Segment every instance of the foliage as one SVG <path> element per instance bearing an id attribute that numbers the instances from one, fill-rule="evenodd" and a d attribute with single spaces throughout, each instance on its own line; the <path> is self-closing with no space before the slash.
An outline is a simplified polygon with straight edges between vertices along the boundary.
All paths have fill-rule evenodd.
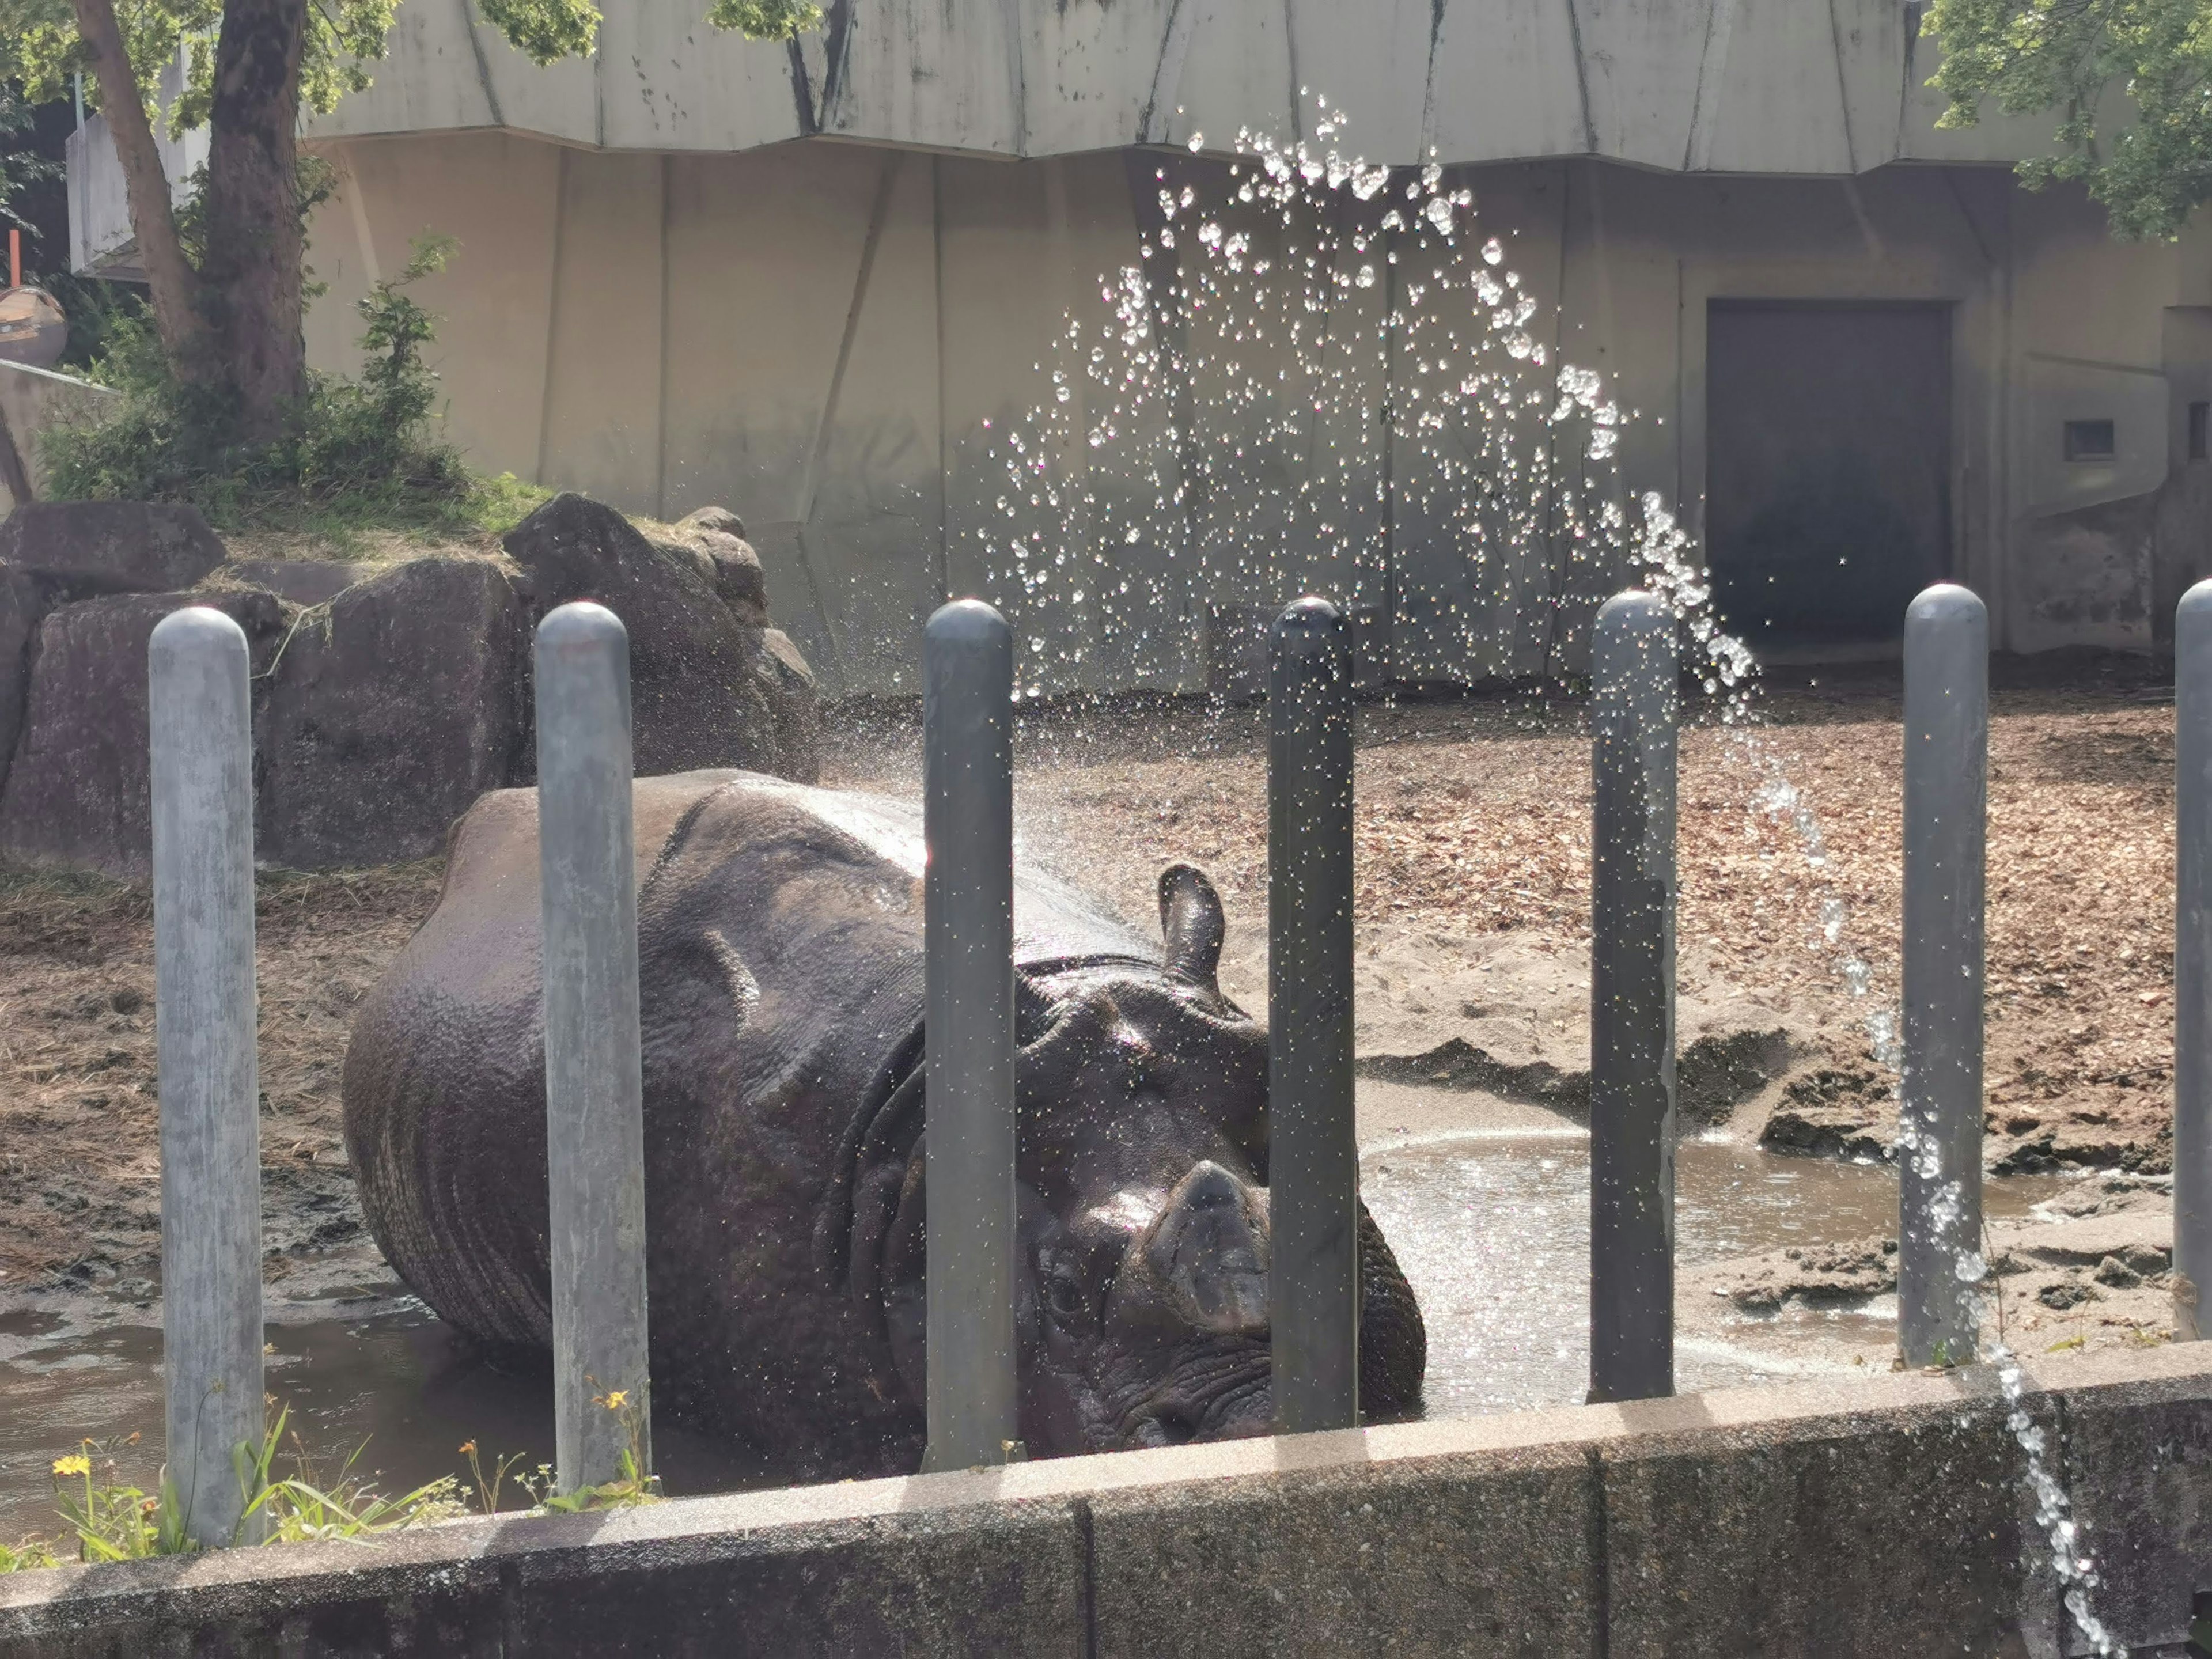
<path id="1" fill-rule="evenodd" d="M 2057 112 L 2057 154 L 2024 161 L 2018 172 L 2032 188 L 2056 180 L 2081 180 L 2106 208 L 2116 234 L 2130 239 L 2172 237 L 2212 191 L 2212 0 L 1933 0 L 1925 26 L 1942 38 L 1944 61 L 1931 82 L 1950 100 L 1939 126 L 1972 126 L 1985 100 L 2009 115 Z"/>
<path id="2" fill-rule="evenodd" d="M 189 55 L 185 94 L 167 112 L 172 134 L 205 124 L 210 113 L 216 37 L 222 20 L 222 0 L 114 0 L 117 16 L 134 71 L 149 104 L 161 72 L 182 47 Z M 303 108 L 326 113 L 347 94 L 370 84 L 369 64 L 382 58 L 398 0 L 319 0 L 309 6 L 299 88 Z M 0 75 L 19 77 L 34 101 L 62 94 L 73 71 L 89 69 L 88 57 L 79 38 L 71 0 L 0 0 Z M 590 0 L 477 0 L 477 11 L 520 51 L 540 65 L 592 52 L 602 13 Z M 757 38 L 787 39 L 819 25 L 821 10 L 808 0 L 713 0 L 706 17 L 714 27 Z M 87 98 L 97 103 L 97 91 L 88 71 Z"/>
<path id="3" fill-rule="evenodd" d="M 184 94 L 167 112 L 171 134 L 205 124 L 210 111 L 216 38 L 222 16 L 222 0 L 114 0 L 117 19 L 134 73 L 151 109 L 158 76 L 182 48 L 188 56 Z M 343 94 L 369 85 L 368 63 L 381 58 L 398 0 L 320 0 L 307 7 L 299 89 L 303 106 L 326 113 Z M 98 96 L 88 53 L 79 37 L 71 0 L 0 0 L 0 73 L 19 76 L 34 101 L 63 94 L 74 71 L 84 70 L 87 103 L 96 107 Z"/>
<path id="4" fill-rule="evenodd" d="M 28 228 L 14 210 L 15 198 L 27 185 L 60 175 L 62 169 L 52 160 L 18 146 L 18 136 L 27 132 L 33 124 L 33 103 L 23 95 L 20 86 L 0 77 L 0 225 L 11 224 Z"/>
<path id="5" fill-rule="evenodd" d="M 79 1559 L 87 1562 L 119 1561 L 182 1553 L 188 1546 L 174 1490 L 164 1474 L 156 1496 L 116 1480 L 113 1450 L 137 1443 L 136 1433 L 118 1443 L 84 1440 L 79 1453 L 57 1461 L 53 1465 L 58 1504 L 65 1524 L 77 1539 Z"/>
<path id="6" fill-rule="evenodd" d="M 434 338 L 436 319 L 407 290 L 444 265 L 454 246 L 449 239 L 424 238 L 400 274 L 378 284 L 359 303 L 364 366 L 356 381 L 312 375 L 309 390 L 272 441 L 241 442 L 228 390 L 179 380 L 144 313 L 113 313 L 107 323 L 107 346 L 91 373 L 124 394 L 116 412 L 94 424 L 56 428 L 43 439 L 51 493 L 58 498 L 188 501 L 220 526 L 268 526 L 343 532 L 372 523 L 456 535 L 501 531 L 524 516 L 544 494 L 509 477 L 487 481 L 471 473 L 433 428 L 440 388 L 423 352 Z"/>

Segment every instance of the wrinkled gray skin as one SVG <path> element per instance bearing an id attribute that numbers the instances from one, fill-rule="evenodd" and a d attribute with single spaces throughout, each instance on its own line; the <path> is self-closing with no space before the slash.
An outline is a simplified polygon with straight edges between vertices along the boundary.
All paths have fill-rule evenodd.
<path id="1" fill-rule="evenodd" d="M 696 772 L 635 783 L 653 1382 L 657 1407 L 740 1440 L 794 1479 L 913 1469 L 923 1448 L 922 910 L 919 813 L 902 804 L 735 772 Z M 1223 914 L 1204 874 L 1176 865 L 1160 878 L 1164 951 L 1146 945 L 1067 889 L 1025 868 L 1018 876 L 1021 1432 L 1044 1455 L 1268 1431 L 1266 1035 L 1215 986 Z M 550 1348 L 535 793 L 518 789 L 486 795 L 457 826 L 441 902 L 362 1009 L 343 1079 L 347 1139 L 368 1222 L 392 1267 L 446 1320 L 490 1344 Z M 1362 1404 L 1372 1419 L 1417 1411 L 1426 1347 L 1419 1309 L 1381 1234 L 1363 1213 Z"/>

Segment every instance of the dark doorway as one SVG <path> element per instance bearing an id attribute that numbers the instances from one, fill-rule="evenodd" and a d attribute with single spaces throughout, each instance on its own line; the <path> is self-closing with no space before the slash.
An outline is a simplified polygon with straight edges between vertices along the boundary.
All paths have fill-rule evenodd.
<path id="1" fill-rule="evenodd" d="M 1712 301 L 1708 313 L 1706 543 L 1717 611 L 1724 625 L 1761 653 L 1877 642 L 1897 637 L 1911 597 L 1950 572 L 1950 368 L 1948 309 L 1927 306 L 1851 306 Z"/>

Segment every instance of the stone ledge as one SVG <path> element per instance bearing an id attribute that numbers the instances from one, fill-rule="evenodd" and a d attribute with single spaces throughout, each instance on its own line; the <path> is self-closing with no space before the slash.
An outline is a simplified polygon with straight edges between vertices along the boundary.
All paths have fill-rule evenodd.
<path id="1" fill-rule="evenodd" d="M 38 1659 L 152 1653 L 245 1655 L 1003 1652 L 1112 1655 L 1459 1651 L 1527 1653 L 1905 1652 L 2057 1654 L 2061 1639 L 1995 1376 L 1979 1369 L 1946 1376 L 1901 1376 L 1073 1459 L 970 1472 L 686 1499 L 608 1516 L 458 1522 L 366 1546 L 301 1547 L 19 1575 L 0 1581 L 0 1653 Z M 2030 1412 L 2068 1447 L 2060 1464 L 2109 1582 L 2101 1604 L 2130 1645 L 2175 1641 L 2193 1589 L 2212 1588 L 2212 1349 L 2187 1345 L 2032 1364 Z"/>

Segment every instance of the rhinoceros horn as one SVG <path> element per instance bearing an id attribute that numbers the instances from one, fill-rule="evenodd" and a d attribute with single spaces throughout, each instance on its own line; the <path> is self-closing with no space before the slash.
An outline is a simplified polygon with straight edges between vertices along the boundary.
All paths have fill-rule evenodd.
<path id="1" fill-rule="evenodd" d="M 1271 1252 L 1267 1196 L 1214 1161 L 1202 1159 L 1177 1185 L 1132 1259 L 1141 1259 L 1145 1275 L 1158 1285 L 1181 1325 L 1221 1334 L 1264 1336 L 1268 1330 L 1268 1284 Z"/>

